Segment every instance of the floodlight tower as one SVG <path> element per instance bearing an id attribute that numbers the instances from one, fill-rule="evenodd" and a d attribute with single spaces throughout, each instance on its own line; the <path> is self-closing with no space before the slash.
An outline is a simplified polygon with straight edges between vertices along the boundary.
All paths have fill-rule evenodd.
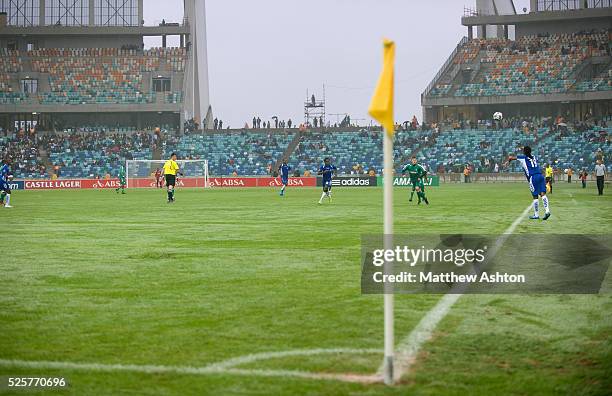
<path id="1" fill-rule="evenodd" d="M 207 54 L 206 21 L 205 0 L 184 0 L 184 17 L 189 26 L 190 31 L 188 43 L 188 63 L 186 68 L 185 81 L 185 102 L 184 115 L 185 119 L 195 118 L 202 128 L 207 128 L 211 120 L 207 120 L 210 106 L 209 95 L 208 63 Z"/>

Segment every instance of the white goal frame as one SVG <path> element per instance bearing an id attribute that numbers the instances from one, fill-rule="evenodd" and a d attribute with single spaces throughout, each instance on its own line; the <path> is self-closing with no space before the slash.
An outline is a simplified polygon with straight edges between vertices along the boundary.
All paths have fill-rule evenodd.
<path id="1" fill-rule="evenodd" d="M 204 184 L 203 188 L 210 188 L 209 171 L 208 160 L 204 159 L 199 160 L 176 160 L 182 170 L 183 166 L 180 164 L 191 163 L 202 163 L 204 168 L 204 174 L 203 176 L 204 180 Z M 130 167 L 130 163 L 135 164 L 139 163 L 162 164 L 166 161 L 164 160 L 126 160 L 125 168 L 126 178 L 126 188 L 130 188 L 130 176 L 129 171 Z M 185 175 L 184 178 L 189 178 L 189 175 Z"/>

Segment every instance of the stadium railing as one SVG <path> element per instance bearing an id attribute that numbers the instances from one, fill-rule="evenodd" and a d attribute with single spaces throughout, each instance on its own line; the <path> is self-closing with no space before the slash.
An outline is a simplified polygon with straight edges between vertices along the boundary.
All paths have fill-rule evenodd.
<path id="1" fill-rule="evenodd" d="M 424 91 L 421 96 L 427 96 L 431 91 L 436 84 L 438 80 L 442 75 L 446 73 L 446 72 L 453 63 L 454 58 L 460 49 L 468 42 L 468 39 L 465 35 L 458 43 L 453 51 L 441 67 Z"/>

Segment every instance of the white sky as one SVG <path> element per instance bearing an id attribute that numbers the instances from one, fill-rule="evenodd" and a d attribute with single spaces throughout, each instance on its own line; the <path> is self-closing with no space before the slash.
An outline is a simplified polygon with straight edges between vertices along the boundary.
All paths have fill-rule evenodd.
<path id="1" fill-rule="evenodd" d="M 300 123 L 303 119 L 303 105 L 307 90 L 319 97 L 325 83 L 328 120 L 336 122 L 335 113 L 348 113 L 361 124 L 370 123 L 366 110 L 382 64 L 382 37 L 388 37 L 396 42 L 396 76 L 395 117 L 397 121 L 409 120 L 414 113 L 421 120 L 420 95 L 458 42 L 468 31 L 459 23 L 465 6 L 475 8 L 475 0 L 210 0 L 206 0 L 210 93 L 214 115 L 224 120 L 224 126 L 241 127 L 255 115 L 267 120 L 274 115 Z M 144 0 L 144 17 L 146 25 L 158 24 L 163 19 L 170 22 L 182 21 L 184 0 Z M 523 7 L 528 7 L 529 0 L 515 0 L 516 10 L 521 13 Z M 162 42 L 148 39 L 146 45 L 160 46 Z M 178 40 L 169 40 L 167 45 L 178 45 Z"/>

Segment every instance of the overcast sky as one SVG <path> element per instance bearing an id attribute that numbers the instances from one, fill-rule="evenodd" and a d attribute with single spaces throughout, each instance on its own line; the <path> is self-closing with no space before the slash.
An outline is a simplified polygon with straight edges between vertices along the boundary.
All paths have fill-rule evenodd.
<path id="1" fill-rule="evenodd" d="M 421 120 L 420 95 L 459 41 L 468 31 L 459 23 L 465 6 L 474 7 L 474 0 L 206 0 L 210 93 L 214 115 L 224 120 L 224 126 L 241 127 L 255 115 L 267 120 L 274 115 L 300 123 L 303 119 L 303 105 L 307 91 L 321 97 L 324 83 L 328 120 L 334 123 L 338 117 L 332 114 L 348 113 L 362 124 L 370 122 L 366 111 L 382 64 L 382 37 L 388 37 L 396 42 L 396 85 L 395 118 L 399 121 L 409 120 L 414 114 Z M 147 25 L 158 24 L 163 18 L 167 21 L 181 21 L 183 14 L 183 0 L 144 0 L 144 18 Z M 518 11 L 528 4 L 529 0 L 519 0 L 514 2 Z M 146 40 L 147 45 L 160 46 L 160 41 Z M 177 44 L 176 39 L 168 42 Z"/>

